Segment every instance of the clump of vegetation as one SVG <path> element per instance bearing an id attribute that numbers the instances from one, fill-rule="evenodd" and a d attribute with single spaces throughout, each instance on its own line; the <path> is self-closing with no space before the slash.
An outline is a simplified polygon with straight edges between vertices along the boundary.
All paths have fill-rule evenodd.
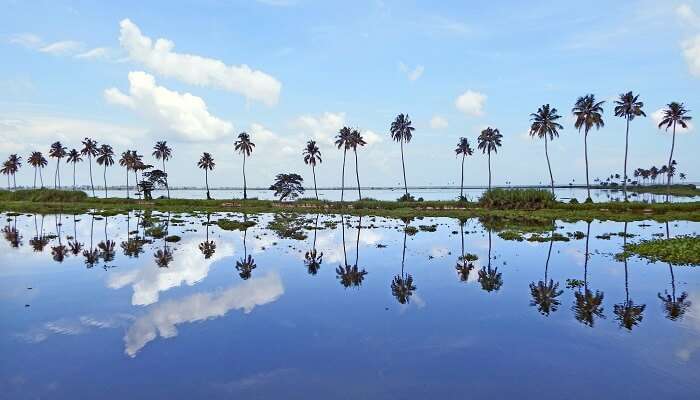
<path id="1" fill-rule="evenodd" d="M 557 232 L 555 232 L 550 235 L 546 236 L 538 234 L 534 234 L 527 238 L 528 241 L 533 242 L 541 242 L 558 241 L 562 241 L 566 242 L 571 240 L 568 237 Z"/>
<path id="2" fill-rule="evenodd" d="M 19 201 L 42 202 L 76 202 L 85 201 L 88 197 L 86 193 L 81 191 L 71 191 L 51 189 L 45 189 L 27 189 L 11 191 L 0 190 L 0 200 L 5 201 Z"/>
<path id="3" fill-rule="evenodd" d="M 421 231 L 426 232 L 435 232 L 437 229 L 437 225 L 435 224 L 431 225 L 419 225 L 420 232 Z"/>
<path id="4" fill-rule="evenodd" d="M 221 229 L 230 231 L 237 230 L 242 231 L 256 225 L 256 222 L 248 220 L 240 221 L 232 220 L 223 218 L 216 221 L 216 223 Z"/>
<path id="5" fill-rule="evenodd" d="M 575 198 L 571 198 L 573 199 L 570 199 L 569 203 L 572 204 L 579 204 L 579 201 Z"/>
<path id="6" fill-rule="evenodd" d="M 396 200 L 399 202 L 414 202 L 416 201 L 415 197 L 409 194 L 405 194 L 403 195 Z"/>
<path id="7" fill-rule="evenodd" d="M 273 220 L 269 222 L 267 228 L 273 231 L 281 238 L 288 238 L 296 240 L 304 240 L 308 237 L 304 230 L 304 227 L 314 222 L 303 218 L 299 214 L 278 213 L 280 214 L 275 214 Z"/>
<path id="8" fill-rule="evenodd" d="M 624 247 L 624 251 L 616 256 L 619 259 L 624 259 L 631 255 L 635 255 L 653 262 L 659 261 L 676 265 L 700 265 L 700 236 L 680 236 L 675 238 L 665 239 L 655 239 L 647 240 L 634 244 L 628 244 Z"/>
<path id="9" fill-rule="evenodd" d="M 161 225 L 154 225 L 156 226 L 152 226 L 145 230 L 145 234 L 156 239 L 159 239 L 165 237 L 166 233 L 166 229 Z"/>
<path id="10" fill-rule="evenodd" d="M 513 241 L 522 241 L 524 240 L 524 236 L 520 233 L 512 230 L 508 230 L 498 233 L 498 236 L 504 240 Z"/>
<path id="11" fill-rule="evenodd" d="M 569 232 L 568 231 L 567 236 L 576 240 L 580 240 L 584 238 L 585 238 L 586 234 L 584 232 L 580 231 L 576 231 L 574 232 Z"/>
<path id="12" fill-rule="evenodd" d="M 418 231 L 419 230 L 415 227 L 409 225 L 404 228 L 404 232 L 408 235 L 411 236 L 415 235 Z"/>
<path id="13" fill-rule="evenodd" d="M 487 190 L 479 199 L 479 205 L 486 208 L 505 209 L 540 209 L 548 206 L 555 202 L 555 197 L 550 191 L 538 189 L 505 189 L 500 188 Z"/>
<path id="14" fill-rule="evenodd" d="M 279 198 L 280 202 L 287 198 L 293 200 L 302 195 L 305 191 L 302 185 L 303 179 L 300 175 L 292 173 L 293 174 L 278 174 L 275 179 L 275 182 L 270 186 L 270 190 L 274 191 L 274 196 Z"/>
<path id="15" fill-rule="evenodd" d="M 528 218 L 520 216 L 503 216 L 487 215 L 479 218 L 479 221 L 486 229 L 498 232 L 502 231 L 509 230 L 521 233 L 538 232 L 542 233 L 551 231 L 554 223 L 552 219 L 534 218 Z"/>
<path id="16" fill-rule="evenodd" d="M 171 236 L 166 236 L 164 240 L 167 242 L 173 243 L 178 242 L 181 240 L 181 237 L 177 235 L 169 235 Z"/>
<path id="17" fill-rule="evenodd" d="M 566 279 L 566 287 L 569 289 L 575 289 L 579 288 L 584 287 L 585 283 L 583 280 L 576 279 L 574 278 L 569 278 L 571 279 Z"/>
<path id="18" fill-rule="evenodd" d="M 466 253 L 458 258 L 462 261 L 472 262 L 477 261 L 479 257 L 475 254 L 471 253 Z"/>

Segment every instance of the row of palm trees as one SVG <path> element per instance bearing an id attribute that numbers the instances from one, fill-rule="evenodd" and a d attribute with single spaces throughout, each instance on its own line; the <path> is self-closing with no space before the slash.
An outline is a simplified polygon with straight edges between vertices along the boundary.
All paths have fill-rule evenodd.
<path id="1" fill-rule="evenodd" d="M 96 159 L 97 164 L 104 167 L 105 196 L 107 196 L 106 169 L 114 164 L 114 152 L 111 146 L 106 144 L 98 145 L 94 139 L 84 138 L 81 150 L 73 149 L 69 151 L 58 141 L 51 145 L 48 156 L 56 159 L 56 168 L 54 176 L 54 188 L 61 187 L 60 162 L 64 158 L 73 165 L 73 186 L 75 190 L 75 165 L 87 157 L 90 170 L 90 180 L 93 196 L 95 195 L 92 173 L 92 159 Z M 603 109 L 604 101 L 597 101 L 593 93 L 578 98 L 571 111 L 575 118 L 574 127 L 584 135 L 584 152 L 586 175 L 587 201 L 591 201 L 590 190 L 587 137 L 591 130 L 604 127 Z M 554 193 L 554 179 L 548 151 L 548 142 L 554 140 L 564 128 L 558 121 L 561 117 L 556 108 L 544 103 L 531 117 L 530 135 L 544 140 L 545 155 L 552 189 Z M 623 189 L 625 201 L 627 200 L 627 165 L 630 124 L 636 117 L 645 117 L 643 102 L 639 100 L 639 95 L 628 91 L 620 95 L 615 102 L 614 115 L 626 119 L 623 177 Z M 359 130 L 345 126 L 340 129 L 335 139 L 335 146 L 344 152 L 341 174 L 341 201 L 344 201 L 345 169 L 348 149 L 354 152 L 358 198 L 362 200 L 357 150 L 367 144 Z M 663 111 L 663 117 L 658 126 L 667 130 L 672 127 L 672 143 L 668 163 L 671 167 L 660 173 L 667 175 L 667 187 L 669 191 L 675 164 L 673 157 L 677 125 L 686 129 L 691 118 L 683 103 L 671 102 Z M 407 184 L 404 153 L 404 143 L 409 144 L 415 130 L 408 115 L 401 113 L 391 123 L 389 131 L 392 139 L 400 144 L 405 195 L 399 200 L 412 200 Z M 488 188 L 491 189 L 491 154 L 496 153 L 502 145 L 503 136 L 497 128 L 487 127 L 477 136 L 477 148 L 488 156 Z M 126 150 L 118 161 L 127 171 L 127 199 L 129 183 L 129 171 L 133 171 L 138 186 L 138 172 L 153 167 L 143 163 L 142 158 L 135 150 Z M 241 132 L 234 144 L 234 149 L 243 156 L 243 197 L 247 200 L 246 159 L 250 157 L 255 146 L 247 132 Z M 312 168 L 315 195 L 318 200 L 316 180 L 316 167 L 322 163 L 321 152 L 315 140 L 309 140 L 302 151 L 303 161 Z M 170 195 L 165 164 L 172 156 L 172 150 L 165 141 L 159 141 L 154 146 L 152 155 L 162 162 L 162 174 L 169 199 Z M 461 136 L 455 149 L 456 155 L 462 157 L 461 170 L 460 199 L 464 200 L 464 160 L 474 152 L 467 138 Z M 8 189 L 11 176 L 16 189 L 15 175 L 21 166 L 22 157 L 12 153 L 0 171 L 8 177 Z M 35 169 L 34 184 L 35 188 L 37 171 L 43 188 L 43 177 L 40 171 L 49 164 L 42 153 L 34 151 L 28 158 L 28 163 Z M 214 170 L 215 164 L 212 154 L 204 152 L 196 165 L 205 171 L 207 198 L 211 198 L 208 183 L 208 172 Z"/>

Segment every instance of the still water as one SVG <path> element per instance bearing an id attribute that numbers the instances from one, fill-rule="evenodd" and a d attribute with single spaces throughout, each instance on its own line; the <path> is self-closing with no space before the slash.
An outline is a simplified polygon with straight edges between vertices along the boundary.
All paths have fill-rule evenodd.
<path id="1" fill-rule="evenodd" d="M 700 271 L 697 267 L 651 264 L 637 258 L 615 259 L 624 241 L 698 233 L 700 223 L 679 221 L 670 223 L 560 222 L 520 229 L 538 231 L 541 241 L 506 241 L 497 234 L 507 225 L 497 220 L 434 218 L 399 220 L 374 217 L 311 215 L 168 214 L 155 212 L 113 216 L 1 214 L 4 240 L 0 244 L 0 389 L 2 399 L 57 398 L 75 399 L 238 398 L 308 399 L 313 398 L 554 398 L 700 398 Z M 215 223 L 221 218 L 257 223 L 246 230 L 225 231 Z M 552 227 L 566 241 L 550 241 Z"/>
<path id="2" fill-rule="evenodd" d="M 459 188 L 431 188 L 429 189 L 410 189 L 409 192 L 416 198 L 421 197 L 425 200 L 457 200 L 460 194 Z M 362 189 L 363 198 L 392 201 L 397 199 L 404 194 L 404 188 L 394 188 L 392 189 Z M 586 188 L 555 188 L 555 195 L 558 201 L 567 202 L 574 198 L 581 202 L 585 201 L 587 194 Z M 591 197 L 596 202 L 621 201 L 624 199 L 622 190 L 610 189 L 591 189 Z M 206 198 L 206 191 L 202 189 L 172 189 L 170 198 L 202 199 Z M 666 201 L 665 195 L 628 192 L 629 200 L 651 203 Z M 211 196 L 216 199 L 222 199 L 243 198 L 243 190 L 211 190 Z M 319 198 L 323 200 L 339 201 L 341 197 L 341 190 L 319 189 Z M 260 189 L 248 189 L 248 197 L 269 200 L 274 199 L 272 191 Z M 477 201 L 486 189 L 482 188 L 465 188 L 464 194 L 470 201 Z M 349 188 L 345 190 L 344 199 L 352 201 L 358 199 L 357 189 Z M 682 202 L 697 201 L 697 197 L 671 196 L 669 200 L 673 202 Z M 126 190 L 110 190 L 107 194 L 111 197 L 126 197 Z M 154 198 L 167 195 L 166 190 L 156 190 L 152 193 Z M 304 197 L 314 197 L 313 188 L 307 188 Z M 100 198 L 104 193 L 97 189 L 95 194 Z M 90 190 L 85 192 L 91 194 Z"/>

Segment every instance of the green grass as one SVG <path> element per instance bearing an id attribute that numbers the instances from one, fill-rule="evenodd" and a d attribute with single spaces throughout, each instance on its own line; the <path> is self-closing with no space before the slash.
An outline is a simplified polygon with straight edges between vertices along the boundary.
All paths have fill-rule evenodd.
<path id="1" fill-rule="evenodd" d="M 487 190 L 479 199 L 479 205 L 486 208 L 493 209 L 539 209 L 548 207 L 555 202 L 555 197 L 550 191 L 541 189 L 499 189 Z"/>
<path id="2" fill-rule="evenodd" d="M 669 239 L 657 239 L 645 240 L 635 244 L 628 244 L 624 247 L 624 251 L 616 256 L 619 259 L 623 259 L 631 255 L 635 255 L 653 262 L 661 262 L 670 263 L 676 265 L 700 265 L 700 236 L 681 236 Z"/>
<path id="3" fill-rule="evenodd" d="M 700 190 L 694 184 L 674 184 L 670 186 L 670 195 L 689 197 L 700 196 Z M 627 190 L 631 192 L 659 194 L 665 195 L 668 191 L 666 185 L 653 185 L 645 186 L 647 185 L 638 186 L 628 186 Z"/>
<path id="4" fill-rule="evenodd" d="M 44 202 L 78 202 L 87 200 L 88 198 L 87 193 L 80 191 L 70 191 L 50 189 L 25 189 L 14 191 L 0 190 L 0 202 L 15 201 Z"/>

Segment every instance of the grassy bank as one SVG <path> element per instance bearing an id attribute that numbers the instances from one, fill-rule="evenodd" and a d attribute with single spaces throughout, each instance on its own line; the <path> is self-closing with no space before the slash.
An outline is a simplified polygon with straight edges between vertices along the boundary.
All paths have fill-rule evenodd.
<path id="1" fill-rule="evenodd" d="M 647 204 L 635 202 L 617 202 L 585 204 L 571 204 L 552 201 L 534 194 L 534 202 L 527 202 L 522 199 L 532 197 L 533 193 L 523 193 L 522 198 L 510 193 L 501 194 L 499 198 L 490 197 L 479 202 L 439 201 L 405 202 L 368 200 L 341 203 L 328 201 L 304 200 L 283 203 L 267 200 L 222 200 L 160 199 L 151 201 L 129 200 L 121 198 L 110 198 L 104 199 L 87 197 L 84 193 L 44 189 L 12 192 L 0 191 L 0 211 L 44 213 L 81 213 L 92 209 L 104 214 L 116 214 L 136 209 L 150 209 L 180 212 L 209 212 L 224 211 L 248 213 L 275 213 L 282 212 L 367 214 L 391 217 L 445 216 L 461 218 L 495 216 L 493 217 L 574 220 L 603 220 L 628 221 L 649 219 L 658 221 L 681 220 L 700 221 L 700 202 L 669 204 Z"/>
<path id="2" fill-rule="evenodd" d="M 695 185 L 689 184 L 685 185 L 675 184 L 670 186 L 670 195 L 688 197 L 700 196 L 700 190 Z M 648 186 L 628 186 L 628 192 L 646 193 L 666 195 L 668 191 L 666 185 L 652 185 Z"/>

